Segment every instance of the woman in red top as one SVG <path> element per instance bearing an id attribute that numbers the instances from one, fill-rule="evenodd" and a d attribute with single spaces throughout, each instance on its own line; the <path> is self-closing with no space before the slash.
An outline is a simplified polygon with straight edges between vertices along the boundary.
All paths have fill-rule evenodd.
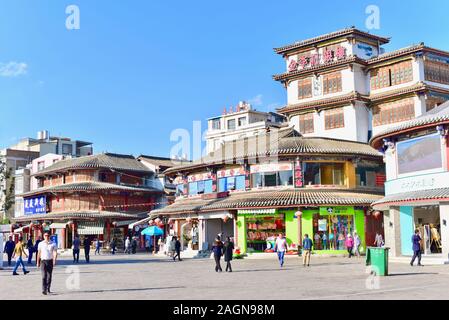
<path id="1" fill-rule="evenodd" d="M 348 233 L 347 236 L 345 243 L 346 246 L 349 254 L 349 258 L 351 258 L 353 254 L 354 241 L 351 235 L 351 234 Z"/>

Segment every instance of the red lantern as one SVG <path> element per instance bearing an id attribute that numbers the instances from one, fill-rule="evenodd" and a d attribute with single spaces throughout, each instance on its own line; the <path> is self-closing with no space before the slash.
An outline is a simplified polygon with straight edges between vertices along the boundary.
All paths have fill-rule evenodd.
<path id="1" fill-rule="evenodd" d="M 375 211 L 373 214 L 375 218 L 375 219 L 379 219 L 381 216 L 381 212 L 379 211 Z"/>
<path id="2" fill-rule="evenodd" d="M 157 218 L 153 221 L 157 224 L 160 224 L 161 220 L 160 218 Z"/>
<path id="3" fill-rule="evenodd" d="M 295 211 L 295 216 L 296 218 L 300 218 L 302 216 L 303 212 L 302 213 L 299 209 L 296 213 Z"/>

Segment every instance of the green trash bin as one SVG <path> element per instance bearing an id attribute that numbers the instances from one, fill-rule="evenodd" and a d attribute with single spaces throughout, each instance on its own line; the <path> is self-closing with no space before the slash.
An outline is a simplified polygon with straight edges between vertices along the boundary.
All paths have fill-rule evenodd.
<path id="1" fill-rule="evenodd" d="M 366 265 L 371 267 L 373 273 L 379 276 L 388 276 L 388 256 L 390 248 L 380 247 L 368 247 L 367 250 L 366 261 Z"/>

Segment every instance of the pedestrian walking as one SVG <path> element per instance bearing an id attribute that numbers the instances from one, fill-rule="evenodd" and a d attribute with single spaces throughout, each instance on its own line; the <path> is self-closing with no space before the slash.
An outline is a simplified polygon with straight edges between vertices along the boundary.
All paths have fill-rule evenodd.
<path id="1" fill-rule="evenodd" d="M 12 236 L 9 236 L 9 240 L 5 243 L 5 245 L 4 251 L 7 255 L 8 260 L 8 264 L 9 268 L 11 266 L 11 262 L 14 251 L 16 244 L 12 239 Z"/>
<path id="2" fill-rule="evenodd" d="M 36 267 L 41 268 L 42 282 L 42 294 L 46 295 L 50 293 L 52 278 L 52 274 L 54 266 L 56 265 L 57 253 L 56 245 L 50 241 L 50 233 L 46 232 L 44 235 L 44 240 L 39 243 L 37 255 L 38 262 Z"/>
<path id="3" fill-rule="evenodd" d="M 352 234 L 348 233 L 346 239 L 345 243 L 349 256 L 349 258 L 351 258 L 353 254 L 354 244 L 354 240 L 351 235 Z"/>
<path id="4" fill-rule="evenodd" d="M 374 244 L 375 246 L 379 247 L 383 247 L 384 245 L 384 241 L 382 235 L 383 234 L 377 233 L 376 234 Z"/>
<path id="5" fill-rule="evenodd" d="M 83 243 L 85 256 L 86 262 L 86 263 L 90 263 L 90 257 L 91 241 L 89 237 L 87 235 L 84 239 Z"/>
<path id="6" fill-rule="evenodd" d="M 131 244 L 132 250 L 132 254 L 136 254 L 137 248 L 137 241 L 136 237 L 134 237 Z"/>
<path id="7" fill-rule="evenodd" d="M 25 265 L 23 261 L 23 256 L 28 257 L 25 250 L 25 246 L 23 242 L 23 238 L 21 236 L 18 243 L 15 246 L 13 254 L 13 258 L 16 258 L 16 263 L 13 271 L 13 275 L 20 275 L 16 272 L 21 264 L 24 274 L 25 275 L 29 273 L 30 272 L 26 270 Z"/>
<path id="8" fill-rule="evenodd" d="M 131 254 L 131 242 L 128 236 L 125 241 L 125 253 Z"/>
<path id="9" fill-rule="evenodd" d="M 354 238 L 353 236 L 354 242 L 354 255 L 360 258 L 360 250 L 361 240 L 357 232 L 354 232 Z"/>
<path id="10" fill-rule="evenodd" d="M 277 252 L 278 257 L 281 268 L 284 264 L 285 251 L 286 252 L 288 248 L 288 246 L 287 242 L 282 233 L 280 233 L 277 239 L 276 239 L 274 251 Z"/>
<path id="11" fill-rule="evenodd" d="M 415 259 L 418 258 L 418 266 L 422 266 L 421 261 L 422 256 L 421 253 L 421 241 L 422 239 L 420 233 L 418 229 L 417 230 L 416 228 L 415 233 L 412 237 L 412 247 L 414 254 L 412 259 L 410 263 L 411 266 L 413 266 Z"/>
<path id="12" fill-rule="evenodd" d="M 115 255 L 116 247 L 116 242 L 115 238 L 113 238 L 110 244 L 111 249 L 112 253 L 112 255 Z"/>
<path id="13" fill-rule="evenodd" d="M 174 235 L 169 243 L 168 251 L 168 255 L 171 257 L 174 257 L 175 255 L 175 248 L 176 238 Z"/>
<path id="14" fill-rule="evenodd" d="M 97 255 L 97 252 L 99 256 L 100 255 L 101 243 L 100 239 L 98 237 L 95 242 L 95 253 L 93 254 Z"/>
<path id="15" fill-rule="evenodd" d="M 181 257 L 180 259 L 181 244 L 178 238 L 177 237 L 173 237 L 174 242 L 175 254 L 173 256 L 173 261 L 175 261 L 177 256 L 179 261 L 182 261 Z"/>
<path id="16" fill-rule="evenodd" d="M 32 263 L 32 259 L 34 250 L 34 245 L 32 239 L 30 239 L 32 238 L 28 239 L 27 244 L 28 255 L 28 259 L 27 263 L 28 265 Z"/>
<path id="17" fill-rule="evenodd" d="M 79 258 L 81 242 L 78 235 L 75 235 L 75 239 L 73 241 L 73 262 L 75 263 L 79 263 Z"/>
<path id="18" fill-rule="evenodd" d="M 42 240 L 40 236 L 38 236 L 37 240 L 36 240 L 34 248 L 34 252 L 36 252 L 36 265 L 38 261 L 37 258 L 38 246 L 39 244 Z"/>
<path id="19" fill-rule="evenodd" d="M 227 237 L 226 241 L 224 244 L 224 249 L 223 247 L 224 253 L 224 260 L 226 263 L 226 272 L 232 272 L 232 269 L 231 262 L 233 258 L 234 247 L 234 243 L 232 241 L 230 237 Z"/>
<path id="20" fill-rule="evenodd" d="M 215 240 L 215 241 L 212 248 L 213 253 L 215 262 L 216 263 L 215 267 L 215 271 L 218 272 L 222 272 L 221 264 L 220 261 L 223 254 L 223 244 L 220 238 L 218 236 Z"/>
<path id="21" fill-rule="evenodd" d="M 312 252 L 313 243 L 311 239 L 309 238 L 308 234 L 305 234 L 304 237 L 302 246 L 303 250 L 303 266 L 310 266 L 311 250 Z"/>

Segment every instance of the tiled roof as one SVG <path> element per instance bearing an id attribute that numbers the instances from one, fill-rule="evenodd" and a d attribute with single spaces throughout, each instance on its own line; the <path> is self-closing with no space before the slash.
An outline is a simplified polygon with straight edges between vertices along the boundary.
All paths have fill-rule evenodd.
<path id="1" fill-rule="evenodd" d="M 79 192 L 98 192 L 111 191 L 144 192 L 162 192 L 152 188 L 132 186 L 128 185 L 119 185 L 107 183 L 99 182 L 80 182 L 78 183 L 73 183 L 47 187 L 41 188 L 19 195 L 19 196 L 23 197 L 27 197 L 40 194 L 49 193 Z"/>
<path id="2" fill-rule="evenodd" d="M 332 39 L 348 35 L 359 35 L 366 38 L 370 38 L 374 40 L 378 41 L 382 44 L 389 43 L 389 38 L 382 37 L 367 33 L 359 30 L 354 27 L 347 28 L 337 31 L 316 37 L 297 42 L 296 43 L 274 49 L 276 53 L 281 54 L 286 52 L 304 47 L 309 46 L 316 43 Z"/>
<path id="3" fill-rule="evenodd" d="M 51 173 L 68 171 L 69 170 L 98 169 L 109 169 L 121 171 L 127 171 L 143 173 L 152 173 L 149 169 L 132 156 L 107 153 L 103 153 L 103 154 L 88 156 L 60 161 L 49 167 L 35 174 L 35 176 L 40 176 Z"/>
<path id="4" fill-rule="evenodd" d="M 439 188 L 441 189 L 436 189 L 421 191 L 414 191 L 403 193 L 387 196 L 373 203 L 374 207 L 383 205 L 404 203 L 411 202 L 417 202 L 429 200 L 434 200 L 445 201 L 449 200 L 449 188 Z"/>
<path id="5" fill-rule="evenodd" d="M 353 63 L 358 63 L 366 66 L 366 61 L 355 56 L 350 56 L 346 58 L 341 60 L 340 60 L 324 64 L 321 64 L 317 66 L 309 67 L 304 69 L 273 75 L 273 79 L 276 81 L 282 81 L 293 77 L 297 77 L 317 71 L 321 71 L 326 70 L 330 68 L 333 68 L 342 66 Z"/>
<path id="6" fill-rule="evenodd" d="M 366 62 L 370 65 L 388 60 L 410 54 L 416 53 L 421 51 L 435 54 L 440 55 L 449 56 L 449 52 L 429 47 L 425 46 L 422 42 L 421 44 L 407 47 L 403 48 L 390 52 L 385 53 L 373 58 L 366 60 Z"/>
<path id="7" fill-rule="evenodd" d="M 179 200 L 167 207 L 151 212 L 163 215 L 165 214 L 194 213 L 223 210 L 255 208 L 282 207 L 330 206 L 367 206 L 383 197 L 379 192 L 358 191 L 354 191 L 346 189 L 291 189 L 274 190 L 252 191 L 231 194 L 229 198 L 211 200 L 185 199 Z"/>
<path id="8" fill-rule="evenodd" d="M 380 93 L 370 95 L 368 99 L 372 102 L 376 102 L 379 101 L 393 97 L 407 94 L 412 93 L 417 93 L 427 91 L 431 89 L 431 86 L 429 86 L 422 82 L 419 82 L 407 87 L 403 87 L 401 88 L 395 89 Z"/>
<path id="9" fill-rule="evenodd" d="M 148 213 L 148 212 L 133 214 L 121 212 L 96 211 L 92 211 L 72 212 L 68 211 L 70 212 L 52 213 L 46 214 L 25 216 L 18 218 L 13 218 L 12 220 L 17 223 L 19 222 L 23 222 L 39 220 L 55 220 L 78 219 L 125 219 L 129 220 L 134 219 L 139 219 L 145 217 Z"/>
<path id="10" fill-rule="evenodd" d="M 377 134 L 370 139 L 370 144 L 377 149 L 381 147 L 382 143 L 382 139 L 386 137 L 416 130 L 431 126 L 437 126 L 437 125 L 449 123 L 449 101 L 431 110 L 424 115 L 412 120 L 404 122 L 398 125 L 389 128 Z"/>
<path id="11" fill-rule="evenodd" d="M 368 101 L 367 97 L 362 95 L 357 92 L 352 92 L 350 93 L 334 97 L 316 100 L 295 104 L 285 106 L 281 108 L 277 109 L 277 111 L 283 114 L 289 114 L 293 112 L 304 110 L 334 106 L 348 104 L 355 101 Z"/>
<path id="12" fill-rule="evenodd" d="M 222 147 L 211 154 L 189 164 L 172 168 L 167 170 L 166 174 L 174 173 L 187 170 L 204 167 L 211 165 L 228 164 L 233 163 L 235 159 L 242 159 L 262 157 L 289 155 L 302 155 L 307 156 L 312 155 L 336 155 L 353 156 L 355 155 L 380 158 L 381 156 L 379 152 L 364 143 L 342 140 L 328 138 L 308 137 L 299 136 L 292 128 L 279 130 L 278 137 L 273 133 L 225 143 Z"/>
<path id="13" fill-rule="evenodd" d="M 143 160 L 152 164 L 159 167 L 170 168 L 176 165 L 180 165 L 180 164 L 189 162 L 191 161 L 184 160 L 182 161 L 175 159 L 166 158 L 151 156 L 142 155 L 137 158 L 139 160 Z"/>

